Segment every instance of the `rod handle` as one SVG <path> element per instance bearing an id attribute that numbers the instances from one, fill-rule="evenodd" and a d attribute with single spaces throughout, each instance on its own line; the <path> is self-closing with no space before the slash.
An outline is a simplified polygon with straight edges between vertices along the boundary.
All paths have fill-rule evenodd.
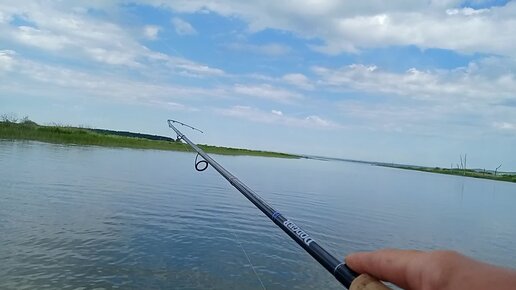
<path id="1" fill-rule="evenodd" d="M 349 290 L 391 290 L 391 289 L 375 278 L 367 274 L 361 274 L 361 275 L 354 279 L 351 284 Z"/>

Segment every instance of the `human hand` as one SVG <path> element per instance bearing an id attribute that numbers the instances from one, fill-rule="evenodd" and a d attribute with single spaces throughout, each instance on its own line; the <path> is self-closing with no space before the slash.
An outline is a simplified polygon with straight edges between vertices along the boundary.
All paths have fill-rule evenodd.
<path id="1" fill-rule="evenodd" d="M 409 250 L 386 249 L 381 251 L 355 253 L 346 257 L 345 261 L 350 268 L 359 273 L 366 273 L 381 280 L 390 282 L 404 289 L 411 290 L 476 290 L 495 289 L 499 290 L 506 289 L 516 289 L 516 271 L 502 268 L 477 261 L 452 251 L 434 251 L 428 252 Z"/>

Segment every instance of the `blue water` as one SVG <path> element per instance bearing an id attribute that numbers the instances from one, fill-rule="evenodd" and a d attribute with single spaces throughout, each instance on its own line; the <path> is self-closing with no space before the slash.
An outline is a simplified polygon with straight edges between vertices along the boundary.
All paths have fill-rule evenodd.
<path id="1" fill-rule="evenodd" d="M 262 289 L 259 278 L 267 289 L 343 289 L 326 271 L 255 208 L 212 169 L 199 173 L 193 169 L 194 155 L 189 153 L 56 145 L 33 142 L 0 141 L 0 289 Z M 389 247 L 425 249 L 445 248 L 458 250 L 475 258 L 510 267 L 516 267 L 516 211 L 516 184 L 387 168 L 346 162 L 222 156 L 213 157 L 286 216 L 293 220 L 336 256 L 342 258 L 349 252 Z"/>

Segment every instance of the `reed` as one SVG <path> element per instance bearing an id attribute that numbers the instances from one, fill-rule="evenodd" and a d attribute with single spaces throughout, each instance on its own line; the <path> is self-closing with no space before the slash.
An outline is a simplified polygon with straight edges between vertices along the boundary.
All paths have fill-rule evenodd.
<path id="1" fill-rule="evenodd" d="M 89 145 L 97 146 L 163 150 L 182 151 L 192 151 L 184 143 L 176 142 L 171 138 L 135 133 L 114 131 L 74 127 L 68 126 L 47 126 L 39 125 L 34 122 L 28 120 L 20 123 L 4 121 L 0 123 L 0 139 L 17 140 L 30 140 L 60 144 Z M 241 155 L 271 157 L 286 158 L 299 158 L 299 156 L 289 154 L 273 152 L 252 150 L 204 145 L 200 145 L 206 152 L 223 155 Z"/>

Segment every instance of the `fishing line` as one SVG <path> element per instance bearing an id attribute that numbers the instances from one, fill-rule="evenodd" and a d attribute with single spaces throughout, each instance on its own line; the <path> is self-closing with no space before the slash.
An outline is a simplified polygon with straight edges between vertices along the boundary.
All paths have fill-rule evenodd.
<path id="1" fill-rule="evenodd" d="M 236 189 L 253 204 L 275 224 L 280 228 L 294 241 L 300 246 L 318 262 L 341 283 L 345 287 L 352 290 L 389 290 L 386 286 L 376 279 L 366 274 L 359 274 L 355 272 L 344 263 L 326 250 L 306 232 L 293 222 L 271 206 L 255 192 L 217 162 L 207 154 L 174 126 L 174 122 L 201 132 L 201 130 L 174 120 L 168 120 L 169 127 L 174 130 L 177 135 L 177 140 L 183 140 L 204 159 L 201 162 L 195 161 L 197 169 L 205 170 L 208 166 L 200 167 L 200 163 L 203 161 L 210 165 Z M 246 255 L 250 263 L 249 255 Z M 239 242 L 242 249 L 245 251 Z"/>
<path id="2" fill-rule="evenodd" d="M 242 244 L 240 240 L 237 236 L 233 231 L 230 226 L 228 228 L 231 233 L 232 233 L 245 256 L 249 264 L 257 279 L 260 283 L 262 287 L 263 290 L 266 290 L 266 287 L 265 287 L 263 282 L 259 276 L 253 264 L 250 259 L 250 258 Z"/>
<path id="3" fill-rule="evenodd" d="M 244 254 L 255 276 L 259 282 L 263 290 L 267 290 L 263 282 L 259 276 L 248 254 L 243 245 L 238 237 L 232 229 L 231 226 L 227 226 L 229 231 L 234 237 L 237 243 Z M 194 166 L 197 171 L 202 172 L 208 168 L 208 163 L 205 159 L 199 160 L 198 159 L 200 155 L 198 152 L 195 158 Z M 190 150 L 186 144 L 180 141 L 183 139 L 184 135 L 178 135 L 176 141 L 181 143 L 185 148 L 187 152 L 195 152 Z M 199 132 L 204 133 L 204 132 L 198 129 L 178 121 L 174 121 L 174 122 L 190 128 Z"/>

